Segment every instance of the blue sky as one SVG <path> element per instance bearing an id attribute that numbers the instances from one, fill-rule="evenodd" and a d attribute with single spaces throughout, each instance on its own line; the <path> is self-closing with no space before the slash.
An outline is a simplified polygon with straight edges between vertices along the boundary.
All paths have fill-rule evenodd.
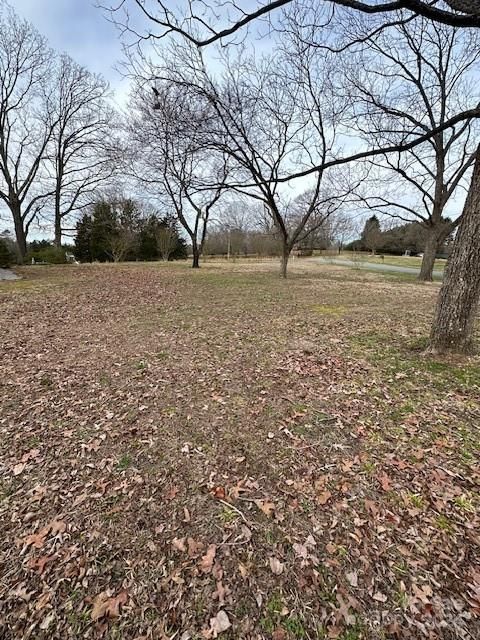
<path id="1" fill-rule="evenodd" d="M 101 10 L 95 6 L 94 0 L 10 0 L 17 13 L 31 22 L 46 37 L 53 48 L 59 51 L 65 51 L 78 62 L 94 72 L 102 74 L 118 92 L 120 97 L 126 89 L 126 84 L 114 67 L 122 55 L 119 33 L 115 26 L 107 21 Z"/>

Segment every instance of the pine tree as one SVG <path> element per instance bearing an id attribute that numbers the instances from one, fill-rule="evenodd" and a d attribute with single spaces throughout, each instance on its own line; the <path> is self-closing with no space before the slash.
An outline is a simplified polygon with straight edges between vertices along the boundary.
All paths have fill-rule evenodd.
<path id="1" fill-rule="evenodd" d="M 74 251 L 76 259 L 82 262 L 92 262 L 91 242 L 92 226 L 92 217 L 85 213 L 82 218 L 77 223 L 76 228 L 75 247 Z"/>

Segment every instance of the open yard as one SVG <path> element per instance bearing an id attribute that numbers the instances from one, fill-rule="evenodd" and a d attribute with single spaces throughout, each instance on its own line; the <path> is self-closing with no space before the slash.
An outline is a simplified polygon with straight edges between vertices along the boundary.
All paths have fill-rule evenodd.
<path id="1" fill-rule="evenodd" d="M 107 638 L 113 640 L 292 639 L 480 639 L 480 477 L 479 473 L 480 357 L 440 361 L 423 355 L 439 284 L 419 285 L 413 279 L 296 261 L 286 282 L 277 277 L 277 263 L 207 263 L 197 272 L 182 264 L 129 264 L 23 268 L 24 280 L 0 283 L 0 522 L 0 634 L 1 640 Z"/>

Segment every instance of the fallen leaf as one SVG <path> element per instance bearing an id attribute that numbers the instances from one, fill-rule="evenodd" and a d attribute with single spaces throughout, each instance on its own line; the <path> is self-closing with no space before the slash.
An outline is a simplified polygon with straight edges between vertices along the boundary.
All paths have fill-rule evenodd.
<path id="1" fill-rule="evenodd" d="M 175 538 L 172 540 L 172 544 L 177 551 L 185 552 L 187 551 L 187 547 L 185 545 L 185 537 L 183 538 Z"/>
<path id="2" fill-rule="evenodd" d="M 91 618 L 93 621 L 97 621 L 104 617 L 118 617 L 120 614 L 120 607 L 128 601 L 128 591 L 122 590 L 117 597 L 109 597 L 108 592 L 102 592 L 95 598 L 91 614 Z"/>
<path id="3" fill-rule="evenodd" d="M 272 636 L 272 640 L 287 640 L 287 636 L 286 631 L 282 628 L 278 628 L 273 632 Z"/>
<path id="4" fill-rule="evenodd" d="M 260 500 L 255 500 L 256 505 L 267 517 L 271 517 L 273 514 L 275 510 L 275 506 L 273 502 L 266 501 Z"/>
<path id="5" fill-rule="evenodd" d="M 330 491 L 327 490 L 323 492 L 319 494 L 318 493 L 317 500 L 320 505 L 325 505 L 330 499 L 332 495 Z"/>
<path id="6" fill-rule="evenodd" d="M 383 472 L 383 473 L 378 475 L 378 479 L 383 490 L 386 491 L 390 491 L 391 489 L 391 480 L 387 474 Z"/>
<path id="7" fill-rule="evenodd" d="M 215 639 L 218 635 L 227 630 L 232 626 L 227 615 L 224 610 L 220 610 L 215 617 L 210 619 L 210 630 L 213 634 L 213 636 Z"/>
<path id="8" fill-rule="evenodd" d="M 216 553 L 216 545 L 213 544 L 208 547 L 207 553 L 201 558 L 199 565 L 200 569 L 203 573 L 207 573 L 211 572 Z"/>
<path id="9" fill-rule="evenodd" d="M 284 565 L 281 561 L 274 557 L 270 557 L 269 559 L 269 563 L 271 571 L 276 575 L 278 575 L 282 574 L 284 569 Z"/>
<path id="10" fill-rule="evenodd" d="M 215 486 L 210 492 L 213 496 L 215 498 L 221 500 L 225 500 L 226 496 L 226 492 L 224 487 L 220 486 Z"/>
<path id="11" fill-rule="evenodd" d="M 50 529 L 51 534 L 55 536 L 56 535 L 60 533 L 62 533 L 66 531 L 67 526 L 65 522 L 60 520 L 54 519 L 48 526 Z"/>
<path id="12" fill-rule="evenodd" d="M 35 571 L 40 575 L 43 573 L 45 566 L 53 557 L 53 556 L 44 555 L 37 558 L 31 558 L 26 566 L 31 569 Z"/>
<path id="13" fill-rule="evenodd" d="M 349 572 L 345 576 L 349 584 L 353 587 L 357 587 L 358 585 L 358 576 L 356 572 Z"/>
<path id="14" fill-rule="evenodd" d="M 39 627 L 42 630 L 47 630 L 53 621 L 55 617 L 55 612 L 51 611 L 40 624 Z"/>
<path id="15" fill-rule="evenodd" d="M 375 601 L 376 601 L 384 603 L 387 602 L 387 596 L 384 594 L 380 592 L 377 592 L 372 596 Z"/>
<path id="16" fill-rule="evenodd" d="M 26 467 L 26 463 L 18 463 L 20 464 L 16 464 L 13 468 L 13 475 L 16 476 L 20 475 L 24 470 Z"/>

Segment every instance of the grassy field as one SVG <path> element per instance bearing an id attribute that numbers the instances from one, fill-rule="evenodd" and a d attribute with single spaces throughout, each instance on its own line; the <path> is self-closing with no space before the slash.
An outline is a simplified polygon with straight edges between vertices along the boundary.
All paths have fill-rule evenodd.
<path id="1" fill-rule="evenodd" d="M 0 637 L 5 640 L 90 638 L 198 640 L 219 637 L 230 640 L 480 638 L 479 489 L 480 358 L 437 360 L 423 355 L 439 284 L 420 285 L 410 279 L 295 261 L 288 282 L 278 279 L 276 263 L 209 263 L 197 272 L 182 264 L 139 264 L 25 268 L 22 281 L 0 283 L 0 513 L 1 523 Z"/>
<path id="2" fill-rule="evenodd" d="M 339 259 L 343 259 L 349 261 L 356 261 L 360 260 L 363 262 L 416 268 L 420 269 L 422 260 L 422 257 L 412 256 L 402 256 L 384 255 L 383 258 L 379 255 L 374 255 L 364 252 L 360 253 L 348 252 L 345 251 L 340 254 L 331 256 Z M 440 259 L 436 259 L 434 269 L 437 271 L 444 271 L 447 260 L 438 258 Z M 327 254 L 325 257 L 329 257 Z"/>

